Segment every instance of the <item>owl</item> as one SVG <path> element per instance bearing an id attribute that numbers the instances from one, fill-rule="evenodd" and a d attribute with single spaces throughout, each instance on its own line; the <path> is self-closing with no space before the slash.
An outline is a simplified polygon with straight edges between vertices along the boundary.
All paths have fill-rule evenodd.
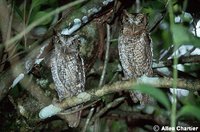
<path id="1" fill-rule="evenodd" d="M 124 11 L 122 17 L 122 24 L 119 37 L 118 40 L 118 44 L 119 56 L 123 71 L 125 80 L 131 79 L 135 79 L 144 75 L 149 76 L 151 76 L 153 73 L 151 66 L 152 64 L 152 49 L 151 42 L 148 31 L 147 31 L 146 27 L 147 23 L 147 19 L 145 15 L 141 13 L 134 14 L 130 14 L 126 11 Z M 146 103 L 148 100 L 148 96 L 137 92 L 138 93 L 135 92 L 130 94 L 134 102 Z"/>
<path id="2" fill-rule="evenodd" d="M 53 38 L 53 42 L 55 47 L 52 53 L 51 60 L 51 67 L 52 77 L 55 84 L 57 93 L 60 101 L 64 99 L 64 98 L 68 98 L 78 94 L 84 91 L 85 83 L 85 73 L 83 60 L 79 54 L 78 47 L 79 40 L 78 39 L 78 35 L 73 36 L 68 38 L 66 38 L 62 35 L 58 33 Z M 67 120 L 70 127 L 77 127 L 79 123 L 80 119 L 80 117 L 81 111 L 71 114 L 65 116 L 66 121 Z M 73 108 L 70 109 L 73 110 L 80 108 L 82 106 L 77 106 Z"/>

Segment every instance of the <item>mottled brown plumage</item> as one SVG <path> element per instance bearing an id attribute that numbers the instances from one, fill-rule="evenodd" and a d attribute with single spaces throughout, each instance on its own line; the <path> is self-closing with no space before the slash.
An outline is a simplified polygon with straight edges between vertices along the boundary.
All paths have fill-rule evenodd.
<path id="1" fill-rule="evenodd" d="M 135 78 L 135 79 L 144 75 L 149 76 L 153 74 L 151 66 L 152 64 L 152 50 L 151 41 L 149 37 L 149 34 L 146 28 L 147 23 L 145 14 L 140 13 L 134 14 L 130 14 L 126 11 L 124 11 L 122 19 L 122 26 L 120 34 L 118 40 L 118 47 L 120 60 L 122 67 L 125 79 L 125 80 Z M 137 94 L 132 94 L 132 98 L 134 102 L 137 102 L 138 99 L 141 103 L 149 101 L 148 100 L 146 95 L 142 95 L 139 93 L 135 93 Z"/>
<path id="2" fill-rule="evenodd" d="M 71 97 L 80 93 L 84 91 L 85 83 L 85 75 L 83 59 L 80 57 L 77 46 L 78 46 L 78 37 L 77 35 L 70 37 L 66 39 L 65 37 L 60 34 L 58 34 L 54 36 L 53 41 L 55 47 L 52 54 L 51 61 L 51 69 L 52 75 L 60 101 L 64 99 L 65 98 Z M 79 123 L 80 119 L 80 112 L 76 112 L 76 113 L 66 115 L 63 115 L 67 120 L 70 127 L 77 127 Z M 72 109 L 77 109 L 81 106 L 76 106 L 78 107 L 76 107 Z"/>

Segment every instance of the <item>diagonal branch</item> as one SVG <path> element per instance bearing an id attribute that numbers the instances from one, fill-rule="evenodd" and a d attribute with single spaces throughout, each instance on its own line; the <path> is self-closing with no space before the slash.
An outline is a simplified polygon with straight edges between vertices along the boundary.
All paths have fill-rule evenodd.
<path id="1" fill-rule="evenodd" d="M 116 82 L 111 85 L 106 85 L 100 88 L 94 88 L 97 90 L 91 90 L 81 93 L 76 96 L 71 97 L 73 98 L 68 98 L 59 103 L 52 104 L 42 109 L 39 114 L 40 118 L 44 119 L 51 116 L 55 115 L 65 109 L 84 103 L 89 101 L 96 100 L 96 99 L 108 94 L 117 92 L 122 91 L 133 90 L 135 85 L 140 84 L 146 84 L 151 85 L 155 87 L 164 88 L 171 88 L 173 85 L 173 79 L 171 78 L 166 78 L 148 77 L 143 77 L 137 80 L 121 81 Z M 198 80 L 194 80 L 178 79 L 177 83 L 177 87 L 179 88 L 191 90 L 200 90 L 200 81 Z"/>

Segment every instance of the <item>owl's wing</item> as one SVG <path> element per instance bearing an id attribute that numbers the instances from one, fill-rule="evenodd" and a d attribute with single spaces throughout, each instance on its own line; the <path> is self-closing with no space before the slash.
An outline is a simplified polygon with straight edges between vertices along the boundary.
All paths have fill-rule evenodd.
<path id="1" fill-rule="evenodd" d="M 130 56 L 133 56 L 133 52 L 131 52 L 133 48 L 132 48 L 129 46 L 128 46 L 130 42 L 128 38 L 122 34 L 118 39 L 118 46 L 119 56 L 123 71 L 125 79 L 129 79 L 133 77 L 133 69 L 132 65 L 134 65 L 132 61 L 131 60 L 132 57 Z"/>
<path id="2" fill-rule="evenodd" d="M 54 81 L 56 88 L 57 94 L 58 92 L 59 99 L 63 99 L 66 96 L 70 96 L 69 92 L 68 92 L 66 88 L 65 90 L 65 85 L 63 83 L 63 79 L 61 78 L 64 78 L 60 76 L 60 73 L 62 72 L 60 72 L 62 68 L 61 66 L 62 64 L 62 60 L 61 60 L 58 58 L 56 52 L 55 54 L 55 49 L 52 53 L 51 58 L 51 67 L 52 77 Z"/>
<path id="3" fill-rule="evenodd" d="M 138 40 L 135 44 L 135 55 L 134 59 L 135 65 L 135 70 L 137 77 L 139 77 L 143 75 L 149 75 L 152 70 L 151 67 L 152 56 L 152 52 L 150 42 L 150 40 L 147 34 L 145 32 L 141 34 L 137 40 Z"/>
<path id="4" fill-rule="evenodd" d="M 61 64 L 56 66 L 60 74 L 59 75 L 60 80 L 61 80 L 64 87 L 65 87 L 66 97 L 69 97 L 69 95 L 71 96 L 76 95 L 84 90 L 84 84 L 85 82 L 84 73 L 85 75 L 84 71 L 82 61 L 78 54 L 79 53 L 72 53 L 68 54 L 65 54 L 58 57 L 57 55 L 57 62 Z"/>
<path id="5" fill-rule="evenodd" d="M 151 40 L 148 33 L 145 33 L 145 34 L 144 38 L 146 43 L 144 44 L 146 45 L 145 48 L 146 61 L 145 65 L 146 63 L 145 75 L 150 76 L 154 75 L 153 74 L 152 65 L 153 56 L 152 45 Z"/>
<path id="6" fill-rule="evenodd" d="M 84 91 L 85 83 L 85 75 L 84 64 L 83 60 L 78 53 L 78 52 L 71 54 L 71 56 L 68 56 L 70 58 L 71 57 L 71 61 L 69 58 L 68 63 L 69 64 L 68 67 L 70 68 L 67 68 L 71 71 L 69 71 L 72 75 L 73 73 L 73 77 L 68 77 L 70 78 L 69 81 L 71 80 L 72 80 L 74 81 L 70 83 L 71 82 L 67 82 L 71 84 L 70 85 L 74 87 L 69 89 L 73 89 L 73 91 L 71 91 L 75 94 L 73 95 L 76 95 Z"/>

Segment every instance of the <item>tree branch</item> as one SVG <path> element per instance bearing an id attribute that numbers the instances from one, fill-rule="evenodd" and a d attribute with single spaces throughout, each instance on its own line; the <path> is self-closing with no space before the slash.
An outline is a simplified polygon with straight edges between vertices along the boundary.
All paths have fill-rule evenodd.
<path id="1" fill-rule="evenodd" d="M 48 117 L 50 117 L 60 112 L 65 109 L 84 103 L 90 101 L 94 100 L 108 94 L 117 92 L 121 91 L 125 91 L 132 90 L 134 89 L 136 85 L 141 84 L 147 84 L 155 87 L 164 88 L 171 88 L 173 85 L 173 79 L 171 78 L 166 78 L 148 77 L 142 77 L 137 80 L 121 81 L 119 81 L 111 85 L 106 85 L 100 88 L 95 88 L 91 90 L 81 93 L 76 96 L 74 96 L 71 98 L 67 98 L 62 101 L 63 102 L 52 104 L 42 109 L 39 114 L 40 118 L 44 119 Z M 177 87 L 179 88 L 191 90 L 200 90 L 200 81 L 198 80 L 194 80 L 178 79 L 177 83 Z"/>
<path id="2" fill-rule="evenodd" d="M 200 55 L 193 55 L 189 56 L 182 56 L 178 58 L 178 62 L 179 64 L 192 63 L 200 63 Z M 173 64 L 173 59 L 170 59 L 164 62 L 159 62 L 158 64 L 154 64 L 153 67 L 154 68 L 166 67 L 174 65 Z"/>

